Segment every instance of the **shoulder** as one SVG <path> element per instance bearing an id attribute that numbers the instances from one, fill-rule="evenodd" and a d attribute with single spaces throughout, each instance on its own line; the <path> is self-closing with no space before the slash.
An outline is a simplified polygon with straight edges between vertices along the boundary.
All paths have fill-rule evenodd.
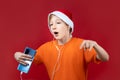
<path id="1" fill-rule="evenodd" d="M 76 37 L 74 37 L 70 40 L 72 41 L 69 41 L 69 47 L 71 45 L 73 47 L 79 47 L 82 43 L 84 39 Z"/>
<path id="2" fill-rule="evenodd" d="M 44 49 L 51 46 L 53 43 L 53 41 L 49 41 L 47 42 L 46 42 L 39 46 L 37 50 L 42 49 Z"/>
<path id="3" fill-rule="evenodd" d="M 73 42 L 76 43 L 82 43 L 84 39 L 76 37 L 73 37 Z"/>

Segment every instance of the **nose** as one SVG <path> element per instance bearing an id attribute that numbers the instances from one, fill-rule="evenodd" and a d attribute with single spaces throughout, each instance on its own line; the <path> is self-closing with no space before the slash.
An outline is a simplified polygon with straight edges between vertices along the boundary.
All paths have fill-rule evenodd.
<path id="1" fill-rule="evenodd" d="M 52 30 L 55 30 L 56 29 L 56 25 L 54 23 L 51 27 Z"/>

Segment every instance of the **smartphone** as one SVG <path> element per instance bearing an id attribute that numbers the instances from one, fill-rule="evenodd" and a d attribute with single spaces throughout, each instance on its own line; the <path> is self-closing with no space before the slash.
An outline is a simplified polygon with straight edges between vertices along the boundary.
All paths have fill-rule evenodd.
<path id="1" fill-rule="evenodd" d="M 32 56 L 32 60 L 31 61 L 25 60 L 28 64 L 28 65 L 19 64 L 17 68 L 17 70 L 22 71 L 20 72 L 28 73 L 29 70 L 33 61 L 34 57 L 36 53 L 36 50 L 33 49 L 29 47 L 26 47 L 24 51 L 24 54 L 27 54 Z"/>

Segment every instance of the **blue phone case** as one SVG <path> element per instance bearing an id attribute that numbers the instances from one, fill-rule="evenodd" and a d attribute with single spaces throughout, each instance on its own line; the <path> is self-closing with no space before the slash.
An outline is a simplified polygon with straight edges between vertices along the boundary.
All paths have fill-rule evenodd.
<path id="1" fill-rule="evenodd" d="M 19 64 L 17 68 L 17 70 L 22 71 L 20 72 L 28 73 L 29 70 L 31 66 L 33 60 L 36 53 L 36 50 L 32 49 L 33 48 L 26 47 L 24 51 L 24 53 L 32 56 L 32 60 L 31 61 L 27 61 L 26 59 L 26 62 L 30 65 L 25 65 Z"/>

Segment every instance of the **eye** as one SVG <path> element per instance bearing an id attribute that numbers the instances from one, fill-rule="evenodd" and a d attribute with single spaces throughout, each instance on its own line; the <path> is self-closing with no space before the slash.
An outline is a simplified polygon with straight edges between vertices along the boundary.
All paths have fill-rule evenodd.
<path id="1" fill-rule="evenodd" d="M 57 24 L 61 24 L 60 20 L 58 23 L 57 21 Z"/>
<path id="2" fill-rule="evenodd" d="M 54 24 L 50 23 L 49 26 L 52 26 Z"/>

